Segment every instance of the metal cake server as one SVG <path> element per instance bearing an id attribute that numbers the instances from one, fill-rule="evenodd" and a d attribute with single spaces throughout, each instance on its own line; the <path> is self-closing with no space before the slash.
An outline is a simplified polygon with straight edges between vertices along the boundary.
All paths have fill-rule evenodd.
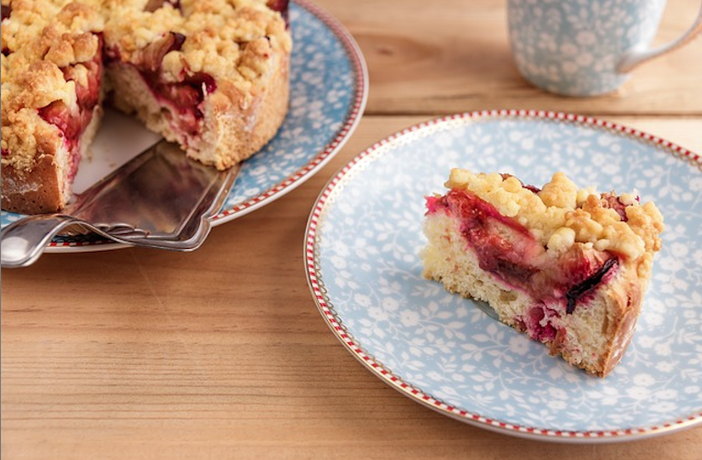
<path id="1" fill-rule="evenodd" d="M 491 318 L 499 321 L 499 317 L 497 313 L 488 303 L 481 300 L 475 299 L 471 299 L 480 310 Z"/>
<path id="2" fill-rule="evenodd" d="M 60 232 L 71 234 L 93 232 L 118 243 L 180 251 L 193 251 L 203 243 L 211 228 L 210 220 L 220 209 L 240 170 L 239 164 L 226 171 L 220 171 L 187 158 L 177 145 L 161 141 L 143 152 L 79 195 L 59 214 L 38 215 L 26 217 L 5 227 L 0 234 L 1 244 L 0 259 L 2 268 L 26 267 L 37 260 L 53 237 Z"/>

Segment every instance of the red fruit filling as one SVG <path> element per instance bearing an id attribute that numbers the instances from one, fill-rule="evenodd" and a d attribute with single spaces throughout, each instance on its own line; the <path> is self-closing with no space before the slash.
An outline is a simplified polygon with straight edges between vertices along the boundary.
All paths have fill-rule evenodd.
<path id="1" fill-rule="evenodd" d="M 625 211 L 626 207 L 614 193 L 602 193 L 601 198 L 603 205 L 608 208 L 613 209 L 618 213 L 620 217 L 622 222 L 627 222 L 628 218 Z"/>
<path id="2" fill-rule="evenodd" d="M 186 77 L 182 82 L 174 83 L 165 82 L 155 73 L 141 71 L 141 75 L 160 104 L 169 106 L 177 113 L 178 117 L 170 121 L 177 126 L 180 131 L 192 136 L 200 133 L 203 114 L 199 107 L 203 101 L 206 94 L 213 92 L 216 88 L 215 80 L 209 74 L 199 73 Z M 166 116 L 171 116 L 167 111 Z"/>
<path id="3" fill-rule="evenodd" d="M 573 286 L 566 292 L 567 306 L 566 312 L 570 314 L 574 312 L 577 301 L 582 299 L 593 293 L 599 284 L 602 283 L 618 262 L 617 258 L 610 258 L 604 262 L 600 268 L 596 272 L 579 283 Z"/>
<path id="4" fill-rule="evenodd" d="M 168 52 L 180 50 L 186 38 L 185 35 L 175 32 L 170 32 L 160 39 L 149 44 L 142 52 L 141 65 L 143 71 L 152 72 L 158 72 L 160 68 L 164 57 Z"/>
<path id="5" fill-rule="evenodd" d="M 10 17 L 12 10 L 10 6 L 2 5 L 1 8 L 1 21 L 3 21 L 8 18 Z M 8 56 L 10 52 L 11 51 L 7 48 L 2 48 L 1 52 L 2 52 L 3 55 Z"/>
<path id="6" fill-rule="evenodd" d="M 183 76 L 181 82 L 170 82 L 163 80 L 161 72 L 161 66 L 164 56 L 171 51 L 177 51 L 181 49 L 186 37 L 179 33 L 171 32 L 144 50 L 141 63 L 136 68 L 153 95 L 162 105 L 170 107 L 177 116 L 173 117 L 170 111 L 165 112 L 165 116 L 169 117 L 172 124 L 180 131 L 190 136 L 194 136 L 200 133 L 203 115 L 200 106 L 206 95 L 216 91 L 216 84 L 214 78 L 210 75 L 202 72 Z M 119 53 L 115 50 L 108 50 L 110 62 L 119 61 Z"/>
<path id="7" fill-rule="evenodd" d="M 507 284 L 517 287 L 528 286 L 530 280 L 540 269 L 532 263 L 545 251 L 528 230 L 513 219 L 501 215 L 495 207 L 467 191 L 453 190 L 441 198 L 430 198 L 428 205 L 430 212 L 436 212 L 441 208 L 462 219 L 461 232 L 477 255 L 480 267 L 484 270 L 492 273 Z"/>
<path id="8" fill-rule="evenodd" d="M 520 330 L 528 332 L 533 339 L 543 342 L 551 342 L 556 339 L 557 329 L 551 324 L 550 319 L 560 315 L 554 310 L 549 308 L 544 305 L 538 305 L 531 308 L 526 315 L 518 320 L 518 325 Z"/>
<path id="9" fill-rule="evenodd" d="M 101 52 L 103 44 L 103 36 L 99 35 L 98 51 L 93 59 L 82 64 L 87 70 L 87 85 L 80 85 L 76 79 L 76 69 L 72 66 L 61 69 L 66 80 L 75 82 L 78 113 L 71 113 L 70 109 L 61 101 L 55 101 L 39 110 L 39 115 L 47 122 L 56 126 L 60 129 L 70 155 L 69 160 L 69 180 L 74 179 L 81 157 L 80 138 L 92 119 L 94 108 L 98 103 L 102 77 L 102 67 Z"/>
<path id="10" fill-rule="evenodd" d="M 503 180 L 506 180 L 507 178 L 514 177 L 519 181 L 523 188 L 525 188 L 531 191 L 536 194 L 540 192 L 542 190 L 541 189 L 535 186 L 527 184 L 526 186 L 521 180 L 510 174 L 506 173 L 502 173 L 500 174 Z"/>
<path id="11" fill-rule="evenodd" d="M 283 18 L 287 27 L 285 28 L 289 27 L 289 0 L 268 0 L 267 5 L 271 10 L 279 12 Z"/>
<path id="12" fill-rule="evenodd" d="M 461 219 L 461 233 L 477 256 L 480 268 L 491 273 L 510 287 L 527 293 L 545 305 L 565 304 L 567 314 L 573 313 L 577 303 L 588 299 L 600 284 L 608 281 L 616 270 L 617 258 L 608 253 L 594 250 L 584 251 L 580 245 L 575 245 L 557 260 L 545 256 L 546 249 L 531 235 L 528 229 L 511 218 L 503 216 L 494 206 L 470 192 L 463 190 L 453 190 L 441 198 L 431 197 L 427 199 L 428 214 L 443 211 Z M 525 320 L 527 330 L 533 330 L 531 326 L 542 321 L 546 313 L 537 322 L 532 318 Z M 538 336 L 550 335 L 551 331 L 535 331 Z"/>
<path id="13" fill-rule="evenodd" d="M 153 12 L 162 7 L 166 4 L 170 4 L 174 8 L 180 10 L 182 13 L 181 3 L 180 5 L 180 0 L 149 0 L 145 6 L 143 11 Z"/>

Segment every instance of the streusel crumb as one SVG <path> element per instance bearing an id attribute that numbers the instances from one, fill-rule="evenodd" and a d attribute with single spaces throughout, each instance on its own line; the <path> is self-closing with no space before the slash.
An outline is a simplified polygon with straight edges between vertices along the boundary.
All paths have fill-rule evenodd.
<path id="1" fill-rule="evenodd" d="M 545 184 L 541 190 L 525 186 L 516 178 L 508 175 L 479 173 L 475 174 L 467 170 L 454 168 L 445 187 L 452 189 L 466 189 L 493 205 L 503 215 L 514 218 L 523 225 L 551 251 L 564 251 L 576 242 L 592 244 L 599 251 L 612 251 L 633 261 L 648 253 L 660 250 L 661 242 L 659 235 L 663 229 L 663 217 L 653 202 L 641 205 L 633 194 L 626 194 L 618 197 L 613 194 L 596 194 L 593 188 L 579 188 L 561 172 L 556 172 L 549 183 Z M 617 208 L 623 210 L 623 217 Z"/>
<path id="2" fill-rule="evenodd" d="M 251 89 L 251 82 L 265 73 L 271 64 L 269 57 L 272 51 L 279 49 L 289 53 L 292 46 L 291 37 L 280 14 L 268 8 L 263 0 L 180 0 L 178 9 L 167 2 L 152 12 L 144 10 L 148 0 L 86 0 L 95 3 L 102 3 L 107 20 L 105 38 L 107 48 L 117 47 L 122 61 L 142 65 L 149 57 L 150 46 L 172 32 L 184 36 L 182 48 L 166 53 L 161 64 L 164 80 L 173 82 L 182 81 L 184 74 L 206 73 L 216 78 L 225 77 L 234 83 L 239 91 L 247 95 Z"/>

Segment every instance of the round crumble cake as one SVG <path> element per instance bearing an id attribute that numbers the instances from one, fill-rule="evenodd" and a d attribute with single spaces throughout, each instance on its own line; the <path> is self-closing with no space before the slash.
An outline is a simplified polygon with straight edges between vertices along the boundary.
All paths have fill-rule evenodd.
<path id="1" fill-rule="evenodd" d="M 58 211 L 71 199 L 71 185 L 80 161 L 99 126 L 103 100 L 127 113 L 132 113 L 150 129 L 179 144 L 191 158 L 224 170 L 256 153 L 275 135 L 287 112 L 289 95 L 289 64 L 292 41 L 287 21 L 288 0 L 2 0 L 2 105 L 2 209 L 29 214 Z"/>

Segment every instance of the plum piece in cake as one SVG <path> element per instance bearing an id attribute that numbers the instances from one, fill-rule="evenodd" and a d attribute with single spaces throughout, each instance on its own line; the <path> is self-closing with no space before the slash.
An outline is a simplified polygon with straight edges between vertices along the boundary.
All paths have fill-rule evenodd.
<path id="1" fill-rule="evenodd" d="M 287 26 L 289 27 L 289 0 L 268 0 L 267 5 L 271 10 L 277 11 L 281 14 Z"/>
<path id="2" fill-rule="evenodd" d="M 650 275 L 654 253 L 661 248 L 662 216 L 653 203 L 640 204 L 638 197 L 631 194 L 597 193 L 592 189 L 580 189 L 562 173 L 558 173 L 541 189 L 523 183 L 515 177 L 505 174 L 474 174 L 467 170 L 453 169 L 446 186 L 449 190 L 444 195 L 428 197 L 424 230 L 429 243 L 422 253 L 425 277 L 442 282 L 448 291 L 487 302 L 494 308 L 502 322 L 547 345 L 552 355 L 560 355 L 568 362 L 598 376 L 606 376 L 621 359 L 632 337 Z"/>

